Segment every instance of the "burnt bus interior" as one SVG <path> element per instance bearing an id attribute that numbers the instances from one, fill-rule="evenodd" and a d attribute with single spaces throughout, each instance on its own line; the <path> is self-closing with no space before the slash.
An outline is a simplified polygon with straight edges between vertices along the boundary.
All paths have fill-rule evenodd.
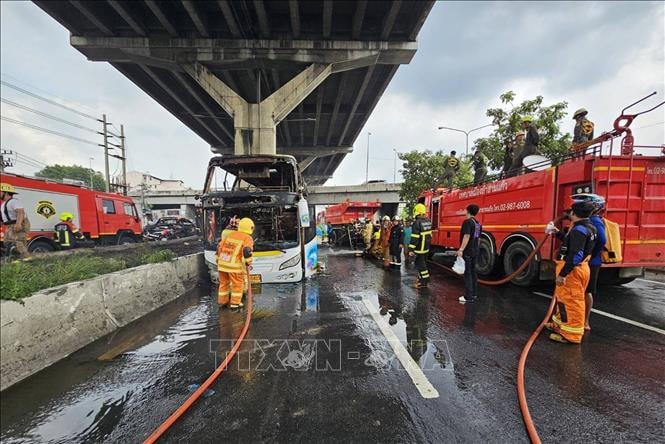
<path id="1" fill-rule="evenodd" d="M 243 157 L 229 158 L 220 157 L 211 159 L 201 201 L 203 213 L 203 230 L 206 250 L 216 249 L 222 232 L 232 217 L 242 218 L 247 216 L 255 222 L 254 238 L 256 251 L 283 250 L 299 246 L 299 223 L 298 212 L 299 188 L 298 171 L 294 160 L 290 158 L 257 157 L 247 158 Z M 306 232 L 306 239 L 311 237 Z"/>

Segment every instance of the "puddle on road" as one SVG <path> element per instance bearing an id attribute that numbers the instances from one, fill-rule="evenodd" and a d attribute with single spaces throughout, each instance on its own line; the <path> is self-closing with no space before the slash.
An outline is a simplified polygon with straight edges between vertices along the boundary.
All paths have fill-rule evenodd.
<path id="1" fill-rule="evenodd" d="M 366 318 L 367 310 L 363 303 L 364 300 L 389 324 L 390 328 L 409 353 L 411 357 L 423 371 L 430 372 L 444 371 L 449 372 L 454 372 L 454 366 L 447 341 L 443 339 L 433 339 L 428 337 L 429 317 L 429 301 L 425 298 L 417 298 L 408 304 L 397 302 L 393 299 L 382 297 L 374 292 L 359 292 L 355 293 L 341 293 L 340 297 L 347 300 L 350 310 L 354 312 L 356 321 L 362 329 L 372 331 L 367 336 L 373 353 L 366 359 L 365 365 L 374 366 L 378 368 L 395 369 L 400 367 L 399 361 L 395 357 L 385 337 L 379 333 L 377 327 L 372 319 Z"/>

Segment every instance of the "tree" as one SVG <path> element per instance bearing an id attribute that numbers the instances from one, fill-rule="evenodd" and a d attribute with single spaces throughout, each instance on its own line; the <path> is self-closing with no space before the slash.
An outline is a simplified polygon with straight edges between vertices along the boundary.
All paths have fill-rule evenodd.
<path id="1" fill-rule="evenodd" d="M 82 166 L 75 165 L 70 166 L 54 164 L 46 167 L 36 173 L 37 177 L 61 181 L 66 178 L 69 179 L 80 180 L 89 186 L 92 173 L 93 189 L 100 191 L 105 191 L 106 187 L 106 181 L 101 173 Z"/>
<path id="2" fill-rule="evenodd" d="M 556 164 L 568 151 L 571 144 L 571 137 L 569 133 L 562 133 L 560 129 L 560 122 L 567 114 L 567 102 L 560 102 L 547 106 L 543 105 L 543 97 L 539 96 L 530 100 L 525 100 L 518 105 L 514 105 L 515 93 L 511 90 L 499 96 L 503 107 L 487 109 L 486 115 L 491 118 L 495 129 L 491 135 L 485 138 L 475 139 L 475 147 L 480 149 L 488 157 L 491 169 L 502 169 L 505 145 L 509 141 L 514 141 L 517 133 L 522 132 L 522 116 L 529 115 L 533 117 L 533 123 L 539 132 L 540 138 L 538 153 L 550 159 Z"/>
<path id="3" fill-rule="evenodd" d="M 399 154 L 399 158 L 403 163 L 403 168 L 400 172 L 404 178 L 400 193 L 400 198 L 407 203 L 407 207 L 409 211 L 417 200 L 418 195 L 425 189 L 430 189 L 437 185 L 437 181 L 444 171 L 444 163 L 447 156 L 441 151 L 433 152 L 429 150 L 421 151 L 414 150 L 409 152 Z M 470 162 L 462 159 L 460 169 L 453 184 L 458 187 L 465 186 L 472 182 L 472 176 Z"/>

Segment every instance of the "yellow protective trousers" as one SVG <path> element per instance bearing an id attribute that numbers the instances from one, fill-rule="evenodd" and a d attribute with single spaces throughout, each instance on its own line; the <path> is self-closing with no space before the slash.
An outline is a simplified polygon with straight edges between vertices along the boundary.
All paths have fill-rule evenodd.
<path id="1" fill-rule="evenodd" d="M 557 299 L 557 305 L 556 310 L 552 318 L 554 330 L 571 343 L 581 343 L 584 332 L 585 312 L 585 292 L 590 279 L 590 269 L 588 265 L 588 257 L 583 262 L 578 265 L 566 276 L 564 286 L 555 286 L 555 296 Z M 556 275 L 558 276 L 565 263 L 564 261 L 556 261 Z"/>
<path id="2" fill-rule="evenodd" d="M 246 273 L 231 273 L 219 271 L 218 303 L 218 305 L 225 305 L 229 303 L 236 306 L 242 302 L 243 291 L 247 282 Z"/>

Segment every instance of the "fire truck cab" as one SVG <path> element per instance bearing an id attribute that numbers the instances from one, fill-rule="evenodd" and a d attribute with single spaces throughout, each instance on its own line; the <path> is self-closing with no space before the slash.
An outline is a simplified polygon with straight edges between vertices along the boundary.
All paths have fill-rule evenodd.
<path id="1" fill-rule="evenodd" d="M 495 275 L 509 275 L 517 269 L 545 235 L 544 231 L 547 223 L 558 218 L 571 205 L 570 195 L 577 193 L 597 193 L 606 199 L 605 219 L 617 223 L 619 227 L 621 260 L 603 264 L 599 279 L 599 283 L 612 284 L 626 283 L 643 274 L 645 267 L 665 267 L 665 152 L 663 146 L 634 146 L 641 152 L 628 151 L 623 145 L 620 154 L 612 144 L 612 137 L 607 139 L 583 152 L 574 153 L 557 166 L 545 166 L 541 171 L 532 171 L 515 177 L 501 178 L 482 184 L 461 189 L 423 192 L 418 200 L 428 207 L 433 226 L 433 252 L 449 252 L 459 247 L 459 229 L 465 217 L 465 207 L 475 202 L 481 209 L 477 217 L 483 226 L 478 263 L 478 274 L 485 278 Z M 554 257 L 560 243 L 553 238 L 547 240 L 532 263 L 511 282 L 521 286 L 528 286 L 539 280 L 554 279 Z"/>
<path id="2" fill-rule="evenodd" d="M 28 248 L 32 252 L 40 252 L 53 251 L 58 248 L 53 239 L 54 227 L 59 220 L 59 214 L 65 211 L 74 213 L 74 222 L 86 238 L 100 245 L 108 245 L 133 243 L 142 239 L 141 220 L 133 200 L 129 197 L 118 194 L 100 192 L 81 186 L 60 183 L 55 181 L 3 173 L 0 177 L 2 182 L 12 184 L 15 188 L 31 225 Z M 4 228 L 2 232 L 4 240 Z"/>

